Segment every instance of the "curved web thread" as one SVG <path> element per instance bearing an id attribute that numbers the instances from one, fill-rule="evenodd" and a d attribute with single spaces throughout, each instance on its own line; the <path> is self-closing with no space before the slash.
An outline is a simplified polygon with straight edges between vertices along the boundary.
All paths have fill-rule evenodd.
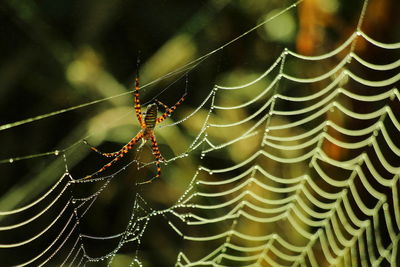
<path id="1" fill-rule="evenodd" d="M 149 212 L 141 204 L 141 200 L 140 195 L 136 195 L 130 219 L 126 229 L 123 232 L 108 236 L 95 236 L 86 234 L 79 229 L 79 225 L 82 220 L 95 202 L 97 198 L 108 185 L 112 178 L 106 180 L 100 188 L 94 193 L 83 198 L 67 198 L 66 203 L 55 218 L 47 218 L 48 225 L 44 226 L 43 230 L 29 238 L 18 242 L 5 244 L 0 244 L 0 249 L 17 249 L 22 246 L 28 245 L 32 245 L 35 240 L 43 239 L 47 239 L 47 235 L 56 224 L 61 223 L 61 230 L 55 238 L 41 251 L 34 256 L 15 266 L 31 266 L 32 263 L 36 266 L 43 266 L 50 261 L 57 254 L 63 255 L 60 262 L 62 266 L 79 266 L 89 262 L 95 262 L 107 260 L 111 263 L 113 258 L 123 245 L 134 242 L 139 243 L 142 236 L 147 225 L 148 220 L 143 223 L 140 221 L 135 222 L 135 217 L 143 213 Z M 56 194 L 55 198 L 34 216 L 22 222 L 0 228 L 0 231 L 6 231 L 21 228 L 45 214 L 49 209 L 54 208 L 54 204 L 65 196 L 68 189 L 76 183 L 88 182 L 73 179 L 67 171 L 60 179 L 55 186 L 36 201 L 19 209 L 8 212 L 1 212 L 0 215 L 8 215 L 17 214 L 29 210 L 50 198 L 52 194 Z M 99 257 L 91 257 L 85 250 L 85 240 L 94 240 L 99 242 L 111 239 L 117 240 L 118 245 L 111 251 L 107 254 Z M 137 259 L 133 259 L 133 263 L 136 262 L 140 263 Z"/>
<path id="2" fill-rule="evenodd" d="M 195 257 L 186 251 L 180 251 L 177 261 L 178 266 L 196 265 L 239 266 L 268 264 L 273 266 L 302 265 L 318 266 L 321 260 L 331 265 L 357 263 L 363 266 L 378 265 L 383 261 L 395 263 L 400 229 L 400 219 L 398 197 L 398 181 L 399 167 L 389 158 L 400 157 L 400 151 L 395 137 L 400 133 L 398 114 L 391 107 L 398 107 L 399 95 L 396 85 L 400 78 L 399 73 L 378 81 L 371 81 L 352 72 L 347 68 L 353 60 L 374 71 L 395 71 L 400 65 L 400 59 L 384 65 L 370 63 L 354 53 L 355 40 L 359 37 L 384 50 L 400 49 L 400 43 L 387 44 L 376 41 L 358 29 L 338 48 L 321 56 L 306 57 L 286 49 L 269 69 L 258 78 L 244 85 L 233 87 L 216 86 L 197 109 L 183 120 L 165 126 L 175 125 L 189 119 L 202 108 L 208 110 L 203 125 L 186 152 L 168 161 L 192 155 L 197 149 L 204 163 L 193 177 L 187 190 L 171 208 L 160 211 L 152 209 L 139 194 L 135 195 L 128 225 L 124 231 L 106 236 L 91 235 L 80 229 L 80 224 L 99 196 L 118 173 L 94 180 L 104 184 L 96 192 L 83 198 L 69 197 L 71 188 L 82 181 L 74 180 L 67 170 L 57 183 L 38 200 L 24 207 L 11 211 L 1 212 L 0 216 L 13 216 L 42 205 L 38 213 L 21 222 L 1 227 L 2 232 L 17 230 L 39 219 L 61 201 L 59 216 L 48 218 L 38 233 L 14 243 L 1 244 L 0 248 L 9 251 L 45 238 L 49 231 L 60 222 L 61 230 L 37 253 L 18 266 L 43 266 L 57 255 L 63 255 L 60 264 L 66 266 L 81 266 L 88 262 L 107 261 L 111 264 L 122 247 L 134 243 L 137 252 L 149 222 L 156 216 L 172 215 L 180 219 L 179 224 L 166 219 L 171 228 L 187 242 L 202 245 L 203 255 Z M 285 62 L 291 57 L 316 63 L 335 56 L 349 47 L 350 51 L 335 67 L 314 78 L 299 78 L 285 72 Z M 238 144 L 252 141 L 257 138 L 259 142 L 255 153 L 242 160 L 229 162 L 224 169 L 208 166 L 214 153 L 223 152 Z M 215 104 L 232 91 L 246 90 L 269 76 L 273 76 L 267 87 L 248 101 L 234 106 Z M 331 79 L 324 88 L 303 96 L 285 95 L 281 89 L 286 80 L 298 84 L 313 84 Z M 117 244 L 108 254 L 96 257 L 90 255 L 85 248 L 86 240 L 102 241 L 115 240 Z M 354 129 L 329 119 L 328 113 L 337 112 L 353 120 L 370 121 L 368 125 Z M 337 160 L 327 153 L 324 144 L 329 142 L 344 150 L 357 151 L 348 160 Z M 256 109 L 243 119 L 223 124 L 217 119 L 225 113 L 248 108 Z M 245 128 L 238 135 L 225 142 L 212 139 L 214 129 L 235 129 L 236 126 Z M 369 105 L 378 107 L 369 112 L 360 113 L 338 100 L 342 96 Z M 354 92 L 347 85 L 349 79 L 372 92 L 366 95 Z M 302 104 L 300 109 L 279 108 L 282 101 Z M 137 253 L 130 262 L 132 266 L 141 266 Z M 303 167 L 301 173 L 289 167 L 296 164 Z M 339 139 L 333 132 L 355 139 Z M 276 173 L 278 168 L 288 168 L 288 172 Z M 253 227 L 261 227 L 260 231 L 248 231 Z M 375 94 L 373 88 L 381 89 Z"/>
<path id="3" fill-rule="evenodd" d="M 243 119 L 229 123 L 208 123 L 207 131 L 227 129 L 234 133 L 237 126 L 246 125 L 244 133 L 226 142 L 217 144 L 205 137 L 206 146 L 202 151 L 203 163 L 195 175 L 193 192 L 180 201 L 190 210 L 179 215 L 186 224 L 186 232 L 178 231 L 191 249 L 196 245 L 203 250 L 203 254 L 194 259 L 189 251 L 181 251 L 177 260 L 177 266 L 201 266 L 205 265 L 222 266 L 296 266 L 303 265 L 320 266 L 324 262 L 329 265 L 345 265 L 378 266 L 384 261 L 394 266 L 398 260 L 397 249 L 400 233 L 398 189 L 400 147 L 396 139 L 400 132 L 398 110 L 400 97 L 398 89 L 400 59 L 381 65 L 370 63 L 355 54 L 353 44 L 357 38 L 361 38 L 373 45 L 385 50 L 400 48 L 400 43 L 385 44 L 371 38 L 361 30 L 357 31 L 338 48 L 324 55 L 312 57 L 302 56 L 286 49 L 273 65 L 258 78 L 244 85 L 230 87 L 216 86 L 216 90 L 221 99 L 232 90 L 251 90 L 251 86 L 268 76 L 274 69 L 279 67 L 279 71 L 266 88 L 251 100 L 235 106 L 214 105 L 213 110 L 217 118 L 226 112 L 247 107 L 261 101 L 260 107 Z M 323 74 L 312 78 L 301 78 L 284 73 L 285 60 L 290 56 L 306 61 L 317 62 L 337 55 L 350 46 L 350 51 L 337 65 Z M 213 157 L 213 153 L 227 153 L 237 143 L 243 142 L 243 136 L 256 136 L 261 127 L 263 132 L 258 149 L 247 157 L 224 168 L 206 167 L 213 162 L 206 160 Z M 325 87 L 304 96 L 290 96 L 279 92 L 280 83 L 286 80 L 299 84 L 312 84 L 327 80 L 331 80 Z M 354 60 L 364 67 L 377 72 L 393 70 L 390 77 L 375 81 L 357 75 L 346 67 Z M 349 151 L 349 158 L 340 160 L 334 158 L 325 147 L 328 142 L 343 151 Z M 331 120 L 329 114 L 335 112 L 355 123 L 360 121 L 363 127 L 356 128 Z M 339 101 L 343 97 L 371 108 L 366 112 L 357 111 Z M 288 110 L 278 108 L 283 101 L 303 103 L 300 109 Z M 363 95 L 350 89 L 354 84 L 365 89 Z M 301 165 L 301 170 L 291 169 L 290 165 Z M 307 129 L 299 133 L 296 128 Z"/>
<path id="4" fill-rule="evenodd" d="M 29 217 L 21 222 L 0 226 L 0 232 L 11 235 L 17 231 L 23 232 L 27 228 L 29 233 L 20 241 L 6 242 L 0 242 L 0 251 L 6 255 L 10 250 L 12 254 L 19 248 L 25 246 L 35 246 L 35 242 L 40 242 L 40 251 L 28 256 L 21 257 L 21 261 L 17 266 L 43 266 L 57 256 L 57 262 L 64 266 L 80 266 L 90 262 L 107 262 L 111 265 L 115 257 L 122 247 L 129 245 L 133 243 L 136 247 L 135 251 L 138 252 L 142 237 L 151 218 L 168 213 L 174 213 L 174 209 L 181 207 L 180 203 L 164 211 L 158 211 L 151 208 L 139 193 L 135 195 L 130 216 L 125 230 L 117 234 L 99 236 L 90 234 L 80 229 L 80 225 L 96 201 L 117 175 L 125 170 L 128 166 L 137 162 L 135 159 L 111 175 L 87 180 L 75 180 L 69 172 L 66 161 L 66 156 L 62 153 L 66 169 L 56 184 L 35 201 L 17 209 L 8 211 L 0 211 L 1 219 L 14 219 L 19 220 L 24 217 Z M 200 146 L 204 140 L 202 137 L 205 133 L 206 123 L 211 113 L 211 107 L 214 101 L 215 92 L 211 91 L 198 108 L 188 115 L 184 120 L 188 119 L 204 107 L 209 110 L 208 114 L 205 118 L 202 129 L 189 147 L 187 151 L 173 158 L 167 160 L 167 163 L 185 157 Z M 118 244 L 107 254 L 95 257 L 91 255 L 85 249 L 87 241 L 99 242 L 112 240 Z M 103 183 L 94 193 L 83 197 L 69 197 L 75 195 L 70 188 L 74 186 L 94 182 Z M 28 230 L 32 223 L 40 224 L 39 219 L 44 219 L 45 223 L 39 232 L 33 233 Z M 131 261 L 131 266 L 143 266 L 137 255 Z M 58 215 L 53 218 L 47 217 L 48 212 L 59 209 Z M 49 237 L 54 229 L 61 229 L 55 237 Z M 139 169 L 154 163 L 154 162 L 138 167 Z M 43 240 L 50 241 L 43 246 Z M 179 121 L 167 126 L 183 122 Z M 172 223 L 168 223 L 173 227 Z"/>

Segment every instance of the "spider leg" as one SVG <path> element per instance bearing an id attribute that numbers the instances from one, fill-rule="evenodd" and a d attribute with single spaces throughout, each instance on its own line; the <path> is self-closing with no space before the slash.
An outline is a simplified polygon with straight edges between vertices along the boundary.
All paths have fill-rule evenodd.
<path id="1" fill-rule="evenodd" d="M 164 107 L 166 111 L 169 107 L 162 102 L 157 99 L 156 98 L 155 102 L 160 105 Z"/>
<path id="2" fill-rule="evenodd" d="M 135 112 L 138 120 L 140 124 L 141 128 L 145 128 L 145 126 L 146 126 L 144 122 L 143 117 L 141 110 L 141 107 L 139 95 L 139 80 L 138 76 L 135 80 L 135 91 L 134 96 L 135 108 Z"/>
<path id="3" fill-rule="evenodd" d="M 98 149 L 97 148 L 92 146 L 85 140 L 83 140 L 83 141 L 86 145 L 90 147 L 90 149 L 103 156 L 108 157 L 114 157 L 118 156 L 121 152 L 121 150 L 114 152 L 103 152 Z"/>
<path id="4" fill-rule="evenodd" d="M 152 146 L 152 150 L 154 155 L 156 159 L 157 174 L 155 178 L 156 178 L 160 177 L 161 173 L 161 169 L 160 164 L 161 161 L 164 161 L 164 159 L 161 154 L 157 143 L 155 135 L 151 135 Z"/>
<path id="5" fill-rule="evenodd" d="M 98 174 L 102 172 L 119 160 L 141 139 L 143 138 L 143 133 L 141 130 L 134 138 L 117 152 L 113 152 L 116 153 L 118 153 L 116 157 L 108 163 L 106 164 L 100 169 L 91 175 L 86 176 L 85 179 L 88 179 L 93 177 L 93 176 Z"/>
<path id="6" fill-rule="evenodd" d="M 161 171 L 160 162 L 165 161 L 160 152 L 159 149 L 156 139 L 155 135 L 151 135 L 152 147 L 153 153 L 156 159 L 156 163 L 155 163 L 157 168 L 157 172 L 156 176 L 155 176 L 150 179 L 143 182 L 137 183 L 139 185 L 151 183 L 154 180 L 160 177 L 161 175 Z"/>
<path id="7" fill-rule="evenodd" d="M 184 101 L 187 95 L 186 92 L 177 103 L 173 106 L 169 108 L 165 105 L 158 101 L 160 103 L 166 108 L 166 112 L 158 118 L 157 118 L 156 122 L 157 124 L 161 122 L 166 119 L 169 115 L 173 113 L 178 106 Z"/>

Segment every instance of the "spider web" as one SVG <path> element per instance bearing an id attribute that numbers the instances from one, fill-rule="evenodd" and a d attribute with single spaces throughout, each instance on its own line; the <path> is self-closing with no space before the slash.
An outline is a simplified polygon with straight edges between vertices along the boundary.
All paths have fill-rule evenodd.
<path id="1" fill-rule="evenodd" d="M 27 205 L 13 210 L 0 212 L 2 218 L 0 247 L 2 258 L 11 253 L 16 254 L 21 247 L 30 246 L 32 255 L 21 255 L 20 262 L 5 262 L 6 265 L 39 266 L 51 263 L 66 266 L 81 266 L 95 261 L 117 266 L 121 265 L 121 254 L 127 252 L 129 256 L 124 263 L 131 266 L 143 266 L 142 251 L 147 232 L 152 231 L 154 221 L 160 220 L 183 246 L 176 252 L 176 266 L 323 266 L 327 265 L 362 266 L 395 265 L 398 261 L 398 243 L 400 236 L 399 182 L 400 166 L 399 122 L 400 96 L 398 89 L 400 59 L 395 59 L 400 47 L 400 43 L 384 43 L 374 39 L 361 30 L 365 11 L 369 4 L 365 0 L 357 27 L 347 40 L 330 52 L 317 56 L 304 56 L 285 48 L 263 74 L 244 84 L 229 86 L 215 85 L 198 107 L 181 119 L 159 127 L 169 129 L 196 121 L 193 138 L 184 150 L 168 160 L 162 167 L 164 171 L 169 165 L 187 163 L 188 158 L 195 158 L 202 163 L 194 168 L 193 174 L 185 173 L 180 178 L 188 183 L 173 205 L 166 208 L 154 208 L 143 195 L 140 188 L 133 194 L 125 214 L 127 222 L 119 233 L 106 235 L 95 234 L 84 225 L 94 215 L 98 221 L 107 220 L 105 212 L 100 218 L 96 212 L 101 198 L 129 167 L 137 166 L 138 174 L 154 164 L 137 158 L 126 163 L 114 173 L 91 180 L 80 180 L 69 172 L 69 152 L 77 150 L 77 144 L 65 150 L 46 153 L 57 156 L 58 165 L 65 166 L 59 180 L 39 198 Z M 388 52 L 392 61 L 378 64 L 364 59 L 355 52 L 359 42 L 367 43 L 384 54 Z M 313 76 L 305 77 L 289 68 L 296 64 L 305 68 L 309 64 L 331 67 Z M 1 130 L 67 111 L 63 110 L 56 113 L 1 126 Z M 91 245 L 113 247 L 100 255 L 94 255 L 89 251 Z M 236 105 L 226 105 L 226 98 L 236 98 Z M 12 163 L 22 158 L 12 158 L 5 161 Z M 184 71 L 198 65 L 185 65 Z M 250 91 L 251 99 L 244 98 Z M 44 155 L 37 154 L 27 159 Z M 368 77 L 381 77 L 372 80 Z"/>

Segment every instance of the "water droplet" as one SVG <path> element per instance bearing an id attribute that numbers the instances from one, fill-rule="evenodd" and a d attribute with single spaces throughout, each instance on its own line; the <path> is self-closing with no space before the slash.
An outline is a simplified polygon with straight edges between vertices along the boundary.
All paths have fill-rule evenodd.
<path id="1" fill-rule="evenodd" d="M 57 157 L 59 155 L 59 151 L 57 150 L 55 150 L 54 153 Z"/>
<path id="2" fill-rule="evenodd" d="M 14 162 L 14 159 L 9 159 L 9 162 L 12 163 Z"/>

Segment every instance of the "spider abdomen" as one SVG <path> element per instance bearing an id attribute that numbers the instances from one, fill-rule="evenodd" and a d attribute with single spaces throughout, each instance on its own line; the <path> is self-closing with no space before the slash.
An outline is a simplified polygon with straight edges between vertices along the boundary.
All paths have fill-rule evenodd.
<path id="1" fill-rule="evenodd" d="M 157 113 L 158 107 L 157 109 L 157 104 L 150 104 L 147 108 L 145 118 L 144 117 L 145 124 L 147 129 L 154 129 L 156 124 L 157 117 Z"/>

